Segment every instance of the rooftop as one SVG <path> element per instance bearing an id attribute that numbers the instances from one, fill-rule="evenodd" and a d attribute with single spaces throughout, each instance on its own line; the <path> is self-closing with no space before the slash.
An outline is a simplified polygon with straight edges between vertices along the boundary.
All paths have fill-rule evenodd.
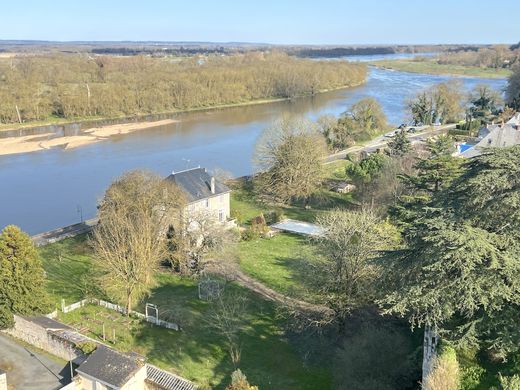
<path id="1" fill-rule="evenodd" d="M 96 349 L 77 370 L 79 372 L 103 382 L 115 388 L 119 388 L 126 384 L 129 380 L 137 371 L 143 367 L 143 361 L 135 356 L 130 356 L 100 345 Z"/>
<path id="2" fill-rule="evenodd" d="M 221 183 L 208 173 L 205 168 L 200 167 L 178 172 L 174 172 L 166 179 L 172 181 L 180 187 L 186 194 L 190 203 L 217 195 L 229 192 L 230 190 L 227 186 Z M 212 179 L 214 184 L 214 191 L 212 191 Z"/>

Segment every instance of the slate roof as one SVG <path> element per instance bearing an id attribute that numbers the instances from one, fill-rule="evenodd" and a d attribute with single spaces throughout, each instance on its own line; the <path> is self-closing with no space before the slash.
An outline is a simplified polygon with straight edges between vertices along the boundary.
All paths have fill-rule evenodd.
<path id="1" fill-rule="evenodd" d="M 215 180 L 215 192 L 211 193 L 211 180 L 212 176 L 207 172 L 205 168 L 199 168 L 201 167 L 178 172 L 174 172 L 165 179 L 172 181 L 180 187 L 186 194 L 190 203 L 225 193 L 230 191 L 229 187 Z"/>
<path id="2" fill-rule="evenodd" d="M 511 124 L 509 122 L 502 127 L 497 127 L 491 130 L 490 133 L 486 136 L 472 148 L 460 154 L 464 157 L 474 157 L 481 154 L 483 149 L 491 147 L 509 147 L 520 144 L 520 130 L 515 127 L 518 125 Z"/>
<path id="3" fill-rule="evenodd" d="M 96 379 L 105 383 L 112 387 L 119 388 L 125 385 L 136 372 L 143 367 L 143 363 L 135 356 L 132 357 L 103 346 L 99 345 L 95 351 L 88 357 L 84 363 L 80 365 L 76 371 Z"/>
<path id="4" fill-rule="evenodd" d="M 64 330 L 71 330 L 72 328 L 66 325 L 54 320 L 44 316 L 36 316 L 34 317 L 21 317 L 26 320 L 42 327 L 45 329 Z"/>

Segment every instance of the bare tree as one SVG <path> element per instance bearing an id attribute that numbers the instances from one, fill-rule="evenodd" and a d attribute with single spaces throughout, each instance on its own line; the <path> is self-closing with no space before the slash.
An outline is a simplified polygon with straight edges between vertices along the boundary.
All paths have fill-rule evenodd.
<path id="1" fill-rule="evenodd" d="M 171 262 L 176 264 L 176 270 L 182 273 L 200 274 L 206 268 L 206 255 L 210 253 L 220 258 L 219 253 L 225 249 L 229 249 L 236 240 L 237 236 L 234 232 L 218 221 L 214 214 L 204 209 L 198 210 L 189 210 L 184 214 L 180 224 L 176 228 L 170 227 L 168 234 L 168 258 L 175 259 Z"/>
<path id="2" fill-rule="evenodd" d="M 209 326 L 226 339 L 231 360 L 236 369 L 239 365 L 241 357 L 241 344 L 240 335 L 246 324 L 246 318 L 247 298 L 237 293 L 233 293 L 228 295 L 222 294 L 218 299 L 213 302 L 213 306 L 209 314 L 206 318 L 206 321 Z"/>
<path id="3" fill-rule="evenodd" d="M 318 191 L 323 180 L 323 173 L 322 160 L 327 150 L 325 140 L 315 124 L 307 119 L 286 117 L 278 121 L 270 128 L 266 129 L 257 142 L 254 159 L 254 163 L 258 173 L 255 178 L 255 186 L 260 194 L 274 199 L 280 202 L 286 203 L 296 199 L 303 199 L 306 205 L 309 197 Z"/>
<path id="4" fill-rule="evenodd" d="M 165 233 L 170 224 L 179 224 L 183 207 L 185 203 L 183 193 L 173 184 L 154 174 L 142 171 L 134 171 L 125 174 L 111 184 L 99 206 L 99 222 L 93 232 L 92 242 L 97 263 L 103 272 L 102 283 L 108 293 L 124 303 L 128 314 L 136 302 L 148 293 L 154 284 L 154 274 L 159 264 L 166 256 Z"/>
<path id="5" fill-rule="evenodd" d="M 381 250 L 394 246 L 396 234 L 390 224 L 380 221 L 373 211 L 367 210 L 355 211 L 335 210 L 329 213 L 319 216 L 317 222 L 324 230 L 324 234 L 316 238 L 319 250 L 324 259 L 315 271 L 315 283 L 319 285 L 320 294 L 323 300 L 335 313 L 335 318 L 341 322 L 351 310 L 373 301 L 375 292 L 372 287 L 374 281 L 378 273 L 377 267 L 372 260 Z"/>

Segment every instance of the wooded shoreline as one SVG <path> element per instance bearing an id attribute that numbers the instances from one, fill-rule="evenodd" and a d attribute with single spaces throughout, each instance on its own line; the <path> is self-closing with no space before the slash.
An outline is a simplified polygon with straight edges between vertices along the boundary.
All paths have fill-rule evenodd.
<path id="1" fill-rule="evenodd" d="M 194 112 L 201 112 L 271 103 L 286 101 L 349 88 L 353 88 L 363 84 L 366 80 L 355 85 L 351 85 L 321 90 L 312 95 L 305 95 L 289 98 L 277 98 L 253 100 L 252 101 L 201 108 L 195 108 L 165 113 L 149 114 L 140 116 L 88 119 L 81 121 L 69 121 L 51 122 L 35 125 L 28 123 L 19 127 L 0 128 L 0 134 L 10 131 L 26 131 L 43 129 L 47 127 L 94 123 L 101 121 L 115 121 L 122 120 L 124 122 L 100 126 L 94 126 L 81 131 L 79 135 L 65 136 L 58 136 L 53 132 L 48 131 L 37 134 L 9 136 L 4 138 L 0 138 L 0 156 L 33 152 L 59 147 L 66 149 L 73 149 L 78 147 L 85 146 L 105 140 L 113 136 L 126 134 L 151 128 L 180 122 L 179 119 L 171 118 L 167 119 L 134 121 L 138 118 L 155 117 L 162 118 L 179 114 Z"/>

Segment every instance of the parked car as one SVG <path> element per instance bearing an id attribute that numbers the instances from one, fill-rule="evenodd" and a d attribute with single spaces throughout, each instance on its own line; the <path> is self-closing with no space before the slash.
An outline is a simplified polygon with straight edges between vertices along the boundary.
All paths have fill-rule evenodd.
<path id="1" fill-rule="evenodd" d="M 414 133 L 418 130 L 414 127 L 409 127 L 411 128 L 408 128 L 407 132 L 410 133 Z"/>

